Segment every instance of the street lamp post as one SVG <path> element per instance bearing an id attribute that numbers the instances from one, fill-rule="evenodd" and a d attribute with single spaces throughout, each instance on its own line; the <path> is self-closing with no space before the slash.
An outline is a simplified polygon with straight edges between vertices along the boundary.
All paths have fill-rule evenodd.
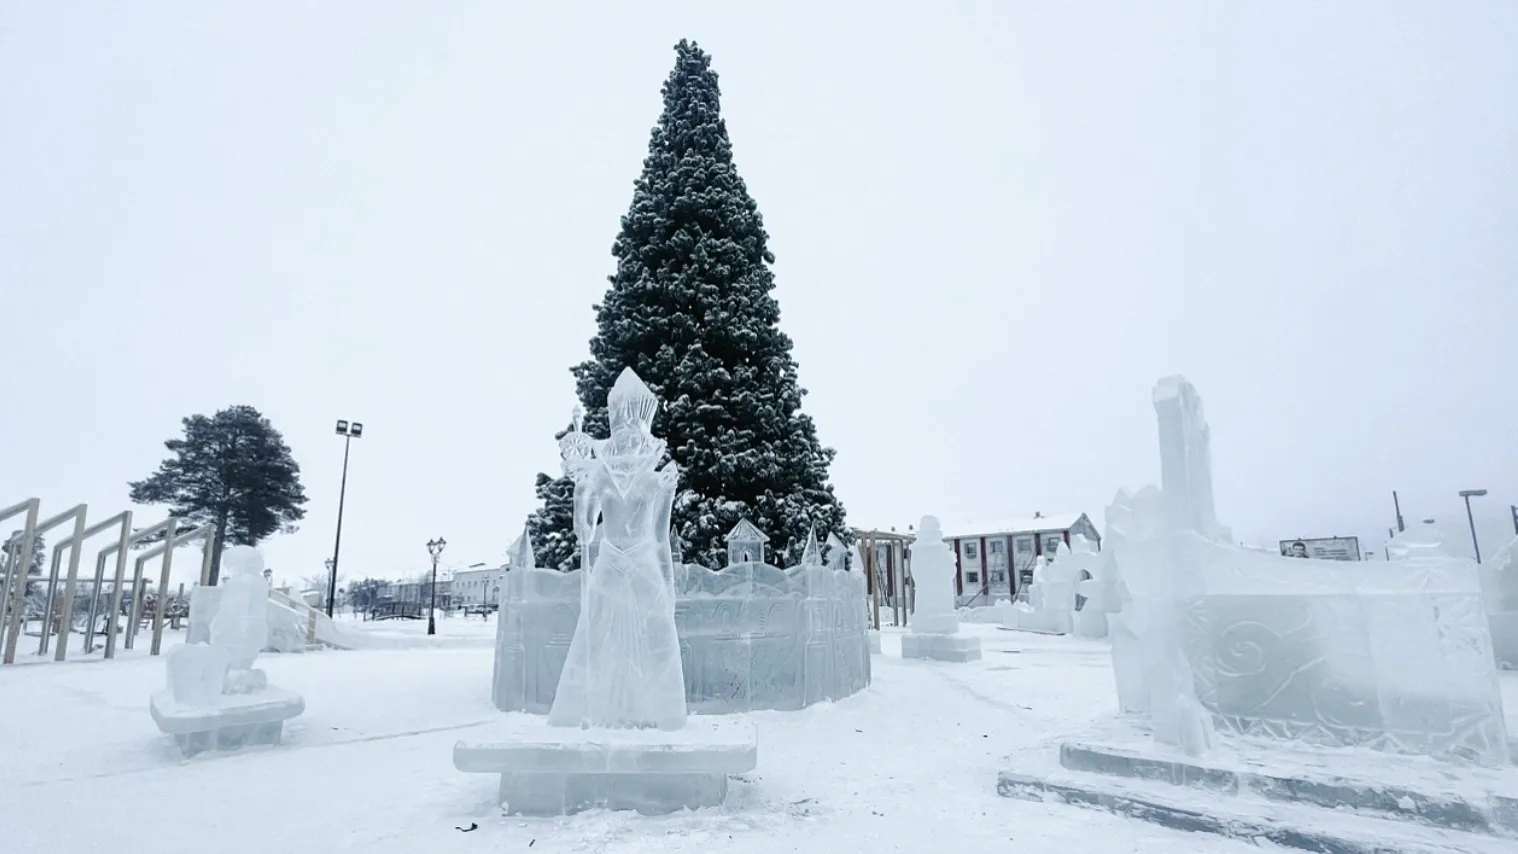
<path id="1" fill-rule="evenodd" d="M 429 605 L 427 634 L 432 636 L 436 634 L 435 623 L 436 592 L 438 560 L 447 542 L 441 537 L 427 542 L 427 548 L 432 561 L 431 580 L 431 600 Z"/>
<path id="2" fill-rule="evenodd" d="M 1481 557 L 1479 549 L 1479 543 L 1476 532 L 1470 501 L 1471 497 L 1481 497 L 1487 494 L 1487 489 L 1474 489 L 1470 490 L 1461 490 L 1458 494 L 1464 499 L 1475 553 L 1476 563 L 1481 564 Z"/>
<path id="3" fill-rule="evenodd" d="M 335 584 L 330 584 L 328 594 L 328 605 L 327 610 L 330 617 L 334 608 L 333 604 L 335 600 Z M 330 578 L 335 579 L 334 568 L 335 570 L 335 561 L 329 558 L 323 562 Z"/>
<path id="4" fill-rule="evenodd" d="M 326 612 L 328 617 L 332 617 L 336 590 L 337 572 L 339 557 L 349 455 L 351 440 L 355 438 L 361 438 L 363 434 L 363 423 L 338 419 L 335 432 L 345 438 L 345 445 L 336 531 L 333 555 L 329 562 L 329 583 Z"/>

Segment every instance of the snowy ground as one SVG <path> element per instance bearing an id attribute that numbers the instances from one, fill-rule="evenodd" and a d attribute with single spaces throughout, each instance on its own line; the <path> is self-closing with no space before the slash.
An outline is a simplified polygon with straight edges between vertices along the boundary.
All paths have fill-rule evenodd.
<path id="1" fill-rule="evenodd" d="M 795 713 L 763 712 L 752 715 L 761 735 L 758 771 L 734 781 L 723 808 L 654 818 L 599 811 L 561 819 L 506 818 L 495 805 L 495 777 L 457 773 L 451 763 L 451 746 L 498 715 L 488 701 L 494 623 L 456 617 L 439 621 L 441 646 L 263 657 L 260 662 L 274 683 L 304 693 L 308 712 L 288 725 L 284 746 L 182 760 L 149 718 L 146 699 L 163 681 L 162 661 L 146 657 L 0 669 L 0 852 L 203 850 L 227 854 L 282 852 L 564 852 L 798 851 L 947 852 L 1230 852 L 1259 851 L 1245 844 L 1180 833 L 1091 811 L 1003 799 L 995 793 L 995 776 L 1008 752 L 1077 727 L 1112 708 L 1115 694 L 1104 644 L 967 626 L 985 641 L 984 661 L 960 665 L 901 661 L 898 637 L 888 629 L 870 688 L 855 697 Z M 423 639 L 423 622 L 347 623 L 349 627 Z M 1506 681 L 1507 699 L 1518 710 L 1518 680 Z"/>

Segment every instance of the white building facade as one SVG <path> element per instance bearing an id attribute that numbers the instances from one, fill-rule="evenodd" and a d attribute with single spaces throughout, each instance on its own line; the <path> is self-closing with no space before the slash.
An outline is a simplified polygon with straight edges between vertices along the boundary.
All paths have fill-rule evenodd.
<path id="1" fill-rule="evenodd" d="M 482 605 L 499 605 L 504 566 L 455 570 L 450 587 L 450 602 L 454 608 Z"/>
<path id="2" fill-rule="evenodd" d="M 960 606 L 992 605 L 997 599 L 1014 599 L 1019 590 L 1031 583 L 1034 566 L 1039 555 L 1052 561 L 1060 543 L 1069 543 L 1071 535 L 1084 535 L 1099 550 L 1101 536 L 1085 513 L 1072 512 L 1046 515 L 1038 513 L 1026 518 L 945 526 L 945 537 L 956 554 L 958 602 Z"/>

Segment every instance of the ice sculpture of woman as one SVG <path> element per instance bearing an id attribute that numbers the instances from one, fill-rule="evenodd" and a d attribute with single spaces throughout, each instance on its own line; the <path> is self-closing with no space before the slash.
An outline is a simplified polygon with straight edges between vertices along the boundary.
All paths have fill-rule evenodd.
<path id="1" fill-rule="evenodd" d="M 681 729 L 687 718 L 682 663 L 674 615 L 673 572 L 669 538 L 671 508 L 678 474 L 673 462 L 658 468 L 666 443 L 652 436 L 650 428 L 659 401 L 631 369 L 623 370 L 608 397 L 611 439 L 593 443 L 577 431 L 566 439 L 565 468 L 574 480 L 575 530 L 580 544 L 589 543 L 599 517 L 603 530 L 593 565 L 584 568 L 582 608 L 548 720 L 550 725 Z"/>

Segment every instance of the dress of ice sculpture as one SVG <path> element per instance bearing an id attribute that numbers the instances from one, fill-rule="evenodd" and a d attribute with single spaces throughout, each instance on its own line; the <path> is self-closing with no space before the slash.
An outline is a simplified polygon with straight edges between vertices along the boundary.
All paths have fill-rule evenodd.
<path id="1" fill-rule="evenodd" d="M 565 469 L 574 482 L 575 530 L 580 542 L 589 543 L 599 518 L 602 532 L 595 561 L 585 563 L 581 609 L 548 722 L 555 726 L 681 729 L 687 720 L 683 669 L 674 613 L 673 570 L 669 538 L 671 509 L 678 476 L 673 462 L 658 467 L 666 445 L 649 432 L 659 401 L 631 369 L 622 371 L 608 398 L 611 435 L 607 441 L 592 441 L 577 429 L 566 438 Z"/>

